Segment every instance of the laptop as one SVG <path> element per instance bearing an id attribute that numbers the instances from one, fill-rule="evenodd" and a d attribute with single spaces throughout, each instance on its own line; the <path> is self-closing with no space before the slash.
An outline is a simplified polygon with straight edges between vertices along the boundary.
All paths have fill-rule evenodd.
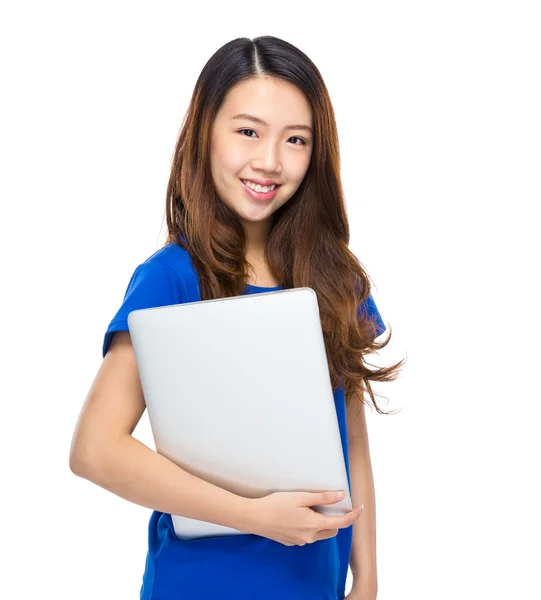
<path id="1" fill-rule="evenodd" d="M 135 310 L 128 315 L 128 325 L 157 452 L 192 474 L 238 495 L 255 499 L 278 491 L 305 491 L 346 490 L 346 498 L 331 505 L 313 506 L 314 510 L 326 515 L 343 515 L 353 510 L 316 294 L 311 287 L 296 288 Z M 212 536 L 246 534 L 236 529 L 179 515 L 171 515 L 176 537 L 185 540 Z"/>

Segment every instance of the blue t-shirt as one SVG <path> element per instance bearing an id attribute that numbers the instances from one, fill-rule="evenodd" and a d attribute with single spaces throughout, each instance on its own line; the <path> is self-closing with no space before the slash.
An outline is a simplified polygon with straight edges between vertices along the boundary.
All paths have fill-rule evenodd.
<path id="1" fill-rule="evenodd" d="M 343 600 L 352 540 L 352 526 L 339 530 L 335 537 L 300 546 L 288 546 L 261 536 L 247 534 L 180 540 L 175 534 L 170 514 L 153 511 L 150 517 L 148 532 L 148 548 L 140 595 L 140 600 L 216 600 Z M 197 274 L 188 252 L 176 244 L 168 243 L 136 268 L 129 282 L 122 304 L 106 330 L 102 351 L 103 357 L 107 353 L 114 331 L 128 331 L 127 315 L 134 310 L 201 300 Z M 350 482 L 344 389 L 340 387 L 334 394 L 335 403 L 348 479 Z M 359 308 L 376 320 L 377 336 L 386 329 L 371 294 Z M 247 285 L 243 293 L 258 293 L 281 289 L 281 285 L 270 288 Z"/>

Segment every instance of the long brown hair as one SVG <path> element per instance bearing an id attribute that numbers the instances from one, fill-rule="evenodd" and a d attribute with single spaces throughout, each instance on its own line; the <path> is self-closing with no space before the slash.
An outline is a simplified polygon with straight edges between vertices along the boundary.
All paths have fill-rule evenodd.
<path id="1" fill-rule="evenodd" d="M 246 238 L 241 221 L 216 194 L 210 168 L 211 131 L 215 117 L 231 88 L 242 81 L 256 77 L 273 77 L 293 83 L 304 93 L 312 109 L 314 129 L 314 146 L 309 167 L 301 184 L 293 196 L 274 212 L 265 251 L 266 260 L 283 289 L 309 286 L 316 292 L 333 391 L 343 384 L 347 404 L 353 396 L 364 400 L 365 389 L 378 413 L 389 414 L 377 405 L 370 382 L 395 380 L 404 360 L 388 367 L 370 370 L 364 360 L 364 356 L 385 347 L 391 338 L 391 329 L 386 340 L 377 343 L 375 322 L 359 311 L 359 306 L 370 294 L 371 286 L 369 278 L 361 264 L 348 248 L 349 229 L 340 175 L 339 143 L 333 108 L 321 74 L 309 58 L 293 45 L 272 35 L 254 38 L 237 38 L 222 46 L 207 62 L 198 79 L 176 143 L 166 198 L 167 243 L 176 243 L 187 250 L 199 275 L 202 300 L 241 295 L 247 282 L 248 266 L 245 256 Z"/>

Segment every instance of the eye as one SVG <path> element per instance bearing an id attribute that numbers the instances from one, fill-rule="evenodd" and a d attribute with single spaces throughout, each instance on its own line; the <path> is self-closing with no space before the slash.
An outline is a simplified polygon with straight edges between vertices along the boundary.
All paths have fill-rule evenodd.
<path id="1" fill-rule="evenodd" d="M 299 144 L 296 143 L 292 145 L 305 145 L 308 143 L 302 138 L 297 136 L 293 136 L 288 139 L 296 139 L 301 141 L 303 143 Z M 239 130 L 238 129 L 238 133 L 246 132 L 246 131 L 255 133 L 255 131 L 251 129 L 245 129 L 247 128 Z M 254 137 L 252 136 L 244 136 L 247 137 Z"/>
<path id="2" fill-rule="evenodd" d="M 246 132 L 247 131 L 255 133 L 256 132 L 250 129 L 241 129 L 243 130 L 239 130 L 238 133 Z M 253 137 L 251 136 L 245 136 L 248 137 Z"/>

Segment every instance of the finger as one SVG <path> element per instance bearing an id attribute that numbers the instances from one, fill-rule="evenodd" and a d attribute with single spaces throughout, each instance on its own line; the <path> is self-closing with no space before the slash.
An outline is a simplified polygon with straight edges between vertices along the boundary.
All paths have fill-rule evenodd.
<path id="1" fill-rule="evenodd" d="M 324 516 L 322 523 L 322 528 L 329 529 L 340 528 L 344 528 L 350 526 L 360 515 L 362 511 L 361 506 L 358 506 L 354 508 L 353 507 L 352 511 L 343 516 Z"/>
<path id="2" fill-rule="evenodd" d="M 319 505 L 336 503 L 343 499 L 344 495 L 340 496 L 335 492 L 326 491 L 328 492 L 309 492 L 303 493 L 300 497 L 300 505 L 306 506 L 310 506 L 310 507 Z"/>
<path id="3" fill-rule="evenodd" d="M 318 535 L 317 539 L 326 539 L 337 536 L 339 530 L 336 528 L 334 529 L 326 529 L 319 531 L 318 532 L 317 537 Z"/>

